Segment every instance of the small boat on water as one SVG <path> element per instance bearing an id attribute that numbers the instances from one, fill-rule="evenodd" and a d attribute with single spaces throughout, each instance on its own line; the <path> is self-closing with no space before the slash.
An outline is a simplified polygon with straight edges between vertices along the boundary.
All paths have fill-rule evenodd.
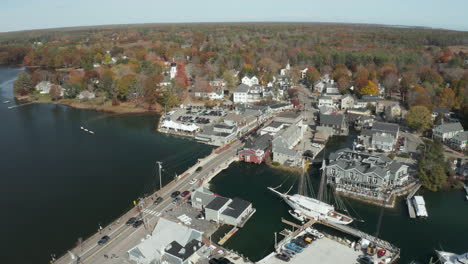
<path id="1" fill-rule="evenodd" d="M 80 129 L 83 130 L 84 130 L 84 127 L 81 126 Z"/>
<path id="2" fill-rule="evenodd" d="M 86 132 L 90 131 L 88 129 L 84 128 L 84 131 Z"/>
<path id="3" fill-rule="evenodd" d="M 305 222 L 307 220 L 305 216 L 300 213 L 300 211 L 296 210 L 290 210 L 288 211 L 291 216 L 297 220 L 302 221 L 300 222 Z"/>
<path id="4" fill-rule="evenodd" d="M 93 135 L 95 134 L 94 131 L 89 130 L 88 132 Z"/>
<path id="5" fill-rule="evenodd" d="M 9 100 L 6 100 L 2 103 L 7 104 L 11 103 L 10 102 Z"/>
<path id="6" fill-rule="evenodd" d="M 468 253 L 457 255 L 458 254 L 442 251 L 437 251 L 436 249 L 436 253 L 440 263 L 447 264 L 468 264 Z"/>
<path id="7" fill-rule="evenodd" d="M 416 215 L 419 217 L 428 217 L 428 214 L 425 206 L 425 202 L 422 196 L 414 196 L 413 201 L 414 206 L 416 211 Z"/>

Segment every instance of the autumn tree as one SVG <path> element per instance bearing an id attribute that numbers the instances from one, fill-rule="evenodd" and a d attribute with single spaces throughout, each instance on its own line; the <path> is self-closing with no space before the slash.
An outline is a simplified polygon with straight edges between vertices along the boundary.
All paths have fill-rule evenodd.
<path id="1" fill-rule="evenodd" d="M 20 72 L 17 79 L 14 83 L 13 88 L 15 94 L 24 95 L 25 95 L 33 91 L 34 89 L 33 83 L 30 75 L 25 72 Z"/>
<path id="2" fill-rule="evenodd" d="M 225 71 L 223 75 L 223 78 L 226 83 L 226 88 L 231 91 L 233 91 L 236 87 L 237 81 L 238 83 L 237 79 L 234 74 L 230 71 Z"/>
<path id="3" fill-rule="evenodd" d="M 426 82 L 433 84 L 437 84 L 438 85 L 442 84 L 443 80 L 442 76 L 436 71 L 434 69 L 430 68 L 423 68 L 420 72 L 420 78 L 423 83 Z"/>
<path id="4" fill-rule="evenodd" d="M 62 91 L 62 87 L 54 84 L 55 85 L 52 85 L 50 89 L 49 94 L 52 100 L 58 100 L 61 96 Z"/>
<path id="5" fill-rule="evenodd" d="M 351 84 L 351 80 L 349 76 L 342 76 L 338 79 L 337 83 L 337 87 L 341 93 L 346 93 L 346 91 L 350 88 Z"/>
<path id="6" fill-rule="evenodd" d="M 420 153 L 417 165 L 417 173 L 421 183 L 424 187 L 432 191 L 436 191 L 444 187 L 447 183 L 448 177 L 449 172 L 450 174 L 451 169 L 445 161 L 444 155 L 444 151 L 443 146 L 441 142 L 437 140 L 433 141 L 425 140 L 424 143 L 417 147 Z"/>
<path id="7" fill-rule="evenodd" d="M 98 88 L 101 92 L 105 93 L 108 98 L 112 98 L 114 96 L 113 92 L 114 84 L 114 74 L 111 69 L 106 69 L 100 76 Z"/>
<path id="8" fill-rule="evenodd" d="M 158 74 L 148 76 L 143 82 L 144 92 L 144 97 L 145 101 L 148 105 L 148 108 L 151 110 L 154 104 L 160 99 L 161 95 L 161 89 L 160 84 L 163 78 L 162 75 Z"/>
<path id="9" fill-rule="evenodd" d="M 444 108 L 446 108 L 450 109 L 454 106 L 455 102 L 455 94 L 451 88 L 443 88 L 440 92 L 437 97 L 438 106 Z"/>
<path id="10" fill-rule="evenodd" d="M 117 95 L 120 100 L 125 100 L 128 98 L 129 94 L 131 94 L 136 82 L 138 81 L 135 75 L 133 74 L 128 74 L 124 76 L 117 82 L 116 88 L 117 94 Z"/>
<path id="11" fill-rule="evenodd" d="M 309 87 L 315 83 L 316 81 L 320 80 L 320 74 L 315 67 L 308 67 L 305 75 L 305 79 L 306 81 L 309 85 Z"/>
<path id="12" fill-rule="evenodd" d="M 354 76 L 355 80 L 358 79 L 364 79 L 368 80 L 370 75 L 368 70 L 364 67 L 362 66 L 358 66 L 356 69 L 356 73 L 355 71 Z"/>
<path id="13" fill-rule="evenodd" d="M 378 93 L 378 88 L 376 84 L 372 81 L 368 80 L 367 84 L 362 88 L 359 91 L 360 94 L 363 95 L 377 95 Z"/>
<path id="14" fill-rule="evenodd" d="M 62 88 L 64 92 L 64 97 L 69 99 L 73 99 L 77 97 L 80 92 L 80 87 L 78 84 L 74 83 L 67 83 L 65 84 L 64 84 L 63 88 Z"/>
<path id="15" fill-rule="evenodd" d="M 406 116 L 406 121 L 408 126 L 413 129 L 420 131 L 424 131 L 430 128 L 432 121 L 432 117 L 431 113 L 426 106 L 415 106 L 411 107 Z"/>
<path id="16" fill-rule="evenodd" d="M 337 64 L 339 65 L 336 65 L 335 69 L 333 72 L 331 77 L 336 81 L 343 77 L 349 78 L 351 74 L 350 73 L 350 72 L 346 66 L 342 64 Z"/>
<path id="17" fill-rule="evenodd" d="M 424 106 L 428 109 L 432 109 L 432 101 L 430 96 L 426 88 L 422 87 L 424 86 L 417 85 L 412 88 L 409 92 L 407 101 L 410 106 Z"/>

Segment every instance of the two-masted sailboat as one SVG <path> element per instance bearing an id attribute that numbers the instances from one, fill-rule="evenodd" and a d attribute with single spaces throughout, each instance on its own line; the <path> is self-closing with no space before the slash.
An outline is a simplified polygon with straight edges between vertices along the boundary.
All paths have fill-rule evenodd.
<path id="1" fill-rule="evenodd" d="M 303 218 L 301 215 L 317 220 L 326 221 L 343 225 L 347 225 L 353 222 L 353 218 L 340 212 L 336 211 L 334 206 L 323 201 L 324 194 L 326 186 L 325 159 L 322 164 L 322 174 L 318 198 L 316 199 L 300 194 L 289 195 L 288 192 L 282 193 L 276 190 L 279 186 L 275 188 L 269 187 L 267 188 L 282 198 L 294 210 L 291 215 L 302 222 Z M 301 176 L 301 181 L 305 181 L 308 179 L 304 177 L 305 168 Z"/>

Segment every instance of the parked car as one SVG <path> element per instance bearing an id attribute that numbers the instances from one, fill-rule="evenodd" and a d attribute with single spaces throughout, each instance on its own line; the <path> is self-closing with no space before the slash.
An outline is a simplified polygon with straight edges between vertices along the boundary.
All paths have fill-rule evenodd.
<path id="1" fill-rule="evenodd" d="M 109 241 L 110 239 L 110 237 L 106 235 L 104 236 L 98 241 L 98 245 L 103 245 Z"/>
<path id="2" fill-rule="evenodd" d="M 359 255 L 358 258 L 358 262 L 362 264 L 374 264 L 374 261 L 372 257 L 367 255 Z"/>
<path id="3" fill-rule="evenodd" d="M 153 203 L 157 205 L 158 204 L 160 204 L 163 200 L 163 198 L 161 197 L 157 197 L 154 201 Z"/>
<path id="4" fill-rule="evenodd" d="M 195 171 L 196 172 L 201 172 L 203 169 L 203 167 L 202 166 L 198 167 Z"/>
<path id="5" fill-rule="evenodd" d="M 279 259 L 286 262 L 289 262 L 290 258 L 287 254 L 278 254 L 274 255 Z"/>
<path id="6" fill-rule="evenodd" d="M 174 204 L 176 204 L 182 200 L 182 198 L 181 197 L 177 197 L 171 202 Z"/>
<path id="7" fill-rule="evenodd" d="M 299 246 L 303 248 L 307 247 L 308 245 L 308 243 L 307 243 L 301 239 L 299 238 L 297 238 L 290 241 L 293 243 L 294 243 Z"/>
<path id="8" fill-rule="evenodd" d="M 302 252 L 304 248 L 303 248 L 299 246 L 294 243 L 290 242 L 290 243 L 285 244 L 285 248 L 289 249 L 295 252 L 300 253 Z"/>
<path id="9" fill-rule="evenodd" d="M 191 185 L 193 185 L 198 182 L 198 180 L 194 178 L 194 180 L 193 178 L 190 182 Z"/>
<path id="10" fill-rule="evenodd" d="M 128 219 L 126 223 L 127 226 L 129 226 L 135 223 L 138 219 L 137 217 L 132 217 Z"/>
<path id="11" fill-rule="evenodd" d="M 171 198 L 175 198 L 179 196 L 180 195 L 180 191 L 175 191 L 171 194 Z"/>
<path id="12" fill-rule="evenodd" d="M 290 259 L 291 258 L 296 255 L 296 252 L 295 252 L 291 250 L 286 249 L 282 249 L 281 252 L 282 253 L 289 255 Z"/>
<path id="13" fill-rule="evenodd" d="M 136 228 L 137 228 L 143 224 L 145 222 L 142 220 L 137 220 L 137 221 L 133 223 L 133 227 Z"/>
<path id="14" fill-rule="evenodd" d="M 190 193 L 191 192 L 187 190 L 183 192 L 182 192 L 181 196 L 184 198 L 188 196 Z"/>
<path id="15" fill-rule="evenodd" d="M 378 257 L 383 257 L 386 253 L 386 249 L 382 248 L 383 249 L 379 249 L 377 252 Z"/>

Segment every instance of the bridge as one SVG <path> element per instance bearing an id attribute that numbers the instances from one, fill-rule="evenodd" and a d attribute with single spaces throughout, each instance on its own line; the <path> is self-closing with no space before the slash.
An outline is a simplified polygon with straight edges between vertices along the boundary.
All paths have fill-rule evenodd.
<path id="1" fill-rule="evenodd" d="M 228 144 L 215 150 L 208 156 L 200 160 L 190 168 L 161 189 L 141 200 L 130 210 L 123 215 L 106 226 L 101 228 L 97 232 L 57 259 L 50 263 L 65 264 L 90 263 L 103 263 L 106 256 L 110 259 L 115 257 L 112 263 L 125 263 L 123 257 L 129 249 L 141 242 L 153 229 L 160 217 L 166 212 L 174 209 L 177 205 L 173 204 L 170 196 L 172 192 L 177 191 L 190 190 L 195 187 L 189 183 L 193 178 L 198 180 L 197 186 L 205 184 L 221 171 L 226 168 L 233 162 L 237 160 L 237 150 L 244 144 L 238 140 L 236 140 Z M 137 228 L 132 227 L 125 224 L 128 219 L 138 215 L 142 216 L 144 224 Z M 109 236 L 110 240 L 105 244 L 100 246 L 97 243 L 103 235 Z M 161 197 L 165 200 L 159 204 L 154 204 L 153 199 L 157 196 Z M 202 171 L 196 172 L 198 167 L 202 167 Z"/>

